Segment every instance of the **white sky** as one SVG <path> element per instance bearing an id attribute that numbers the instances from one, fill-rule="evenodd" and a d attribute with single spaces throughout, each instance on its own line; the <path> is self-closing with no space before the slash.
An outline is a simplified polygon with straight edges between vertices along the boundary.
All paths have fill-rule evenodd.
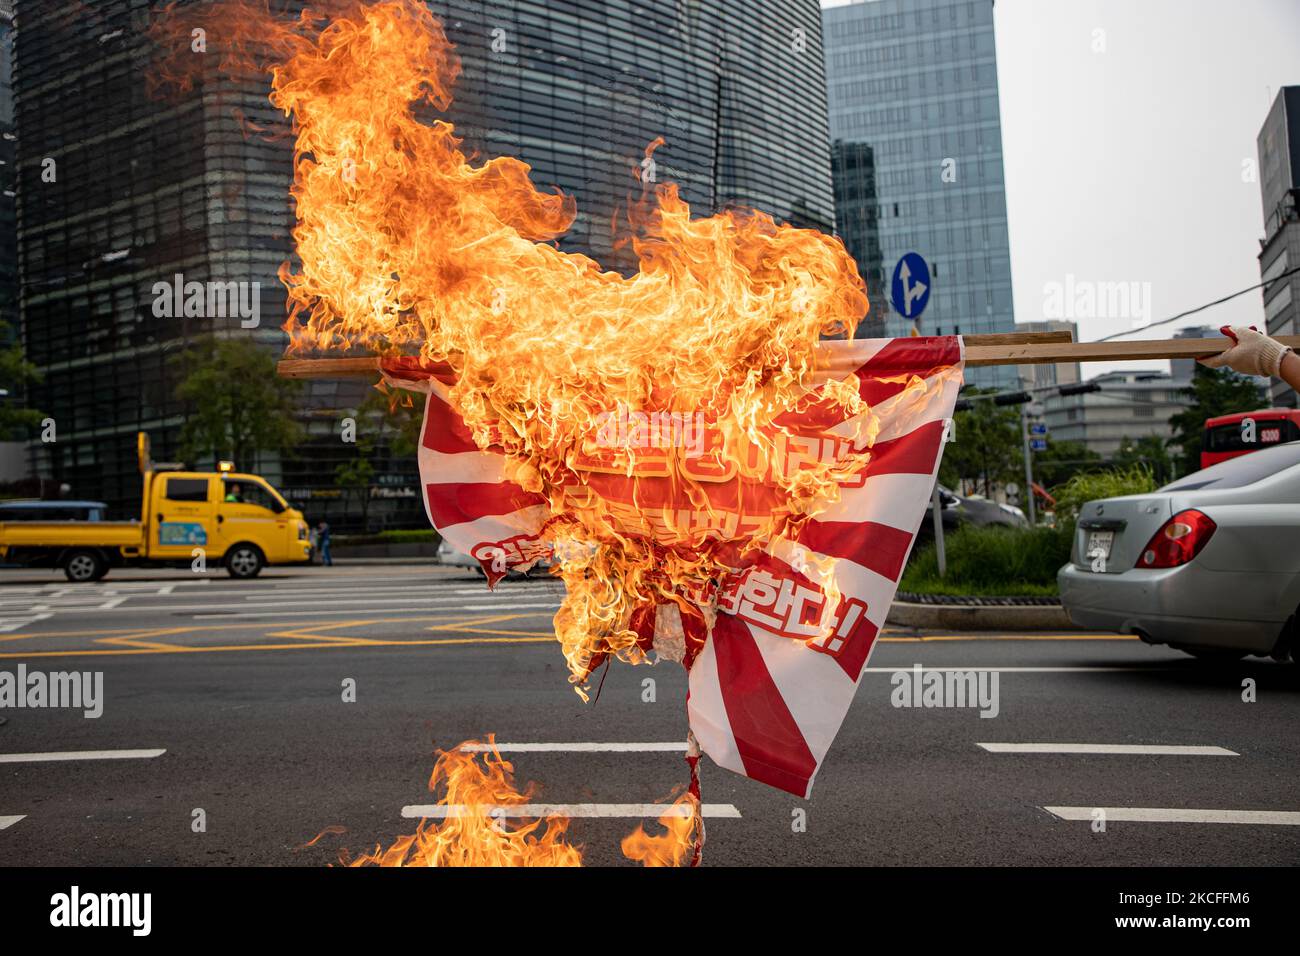
<path id="1" fill-rule="evenodd" d="M 1296 0 L 998 0 L 994 6 L 1015 312 L 1020 322 L 1042 318 L 1046 283 L 1076 281 L 1150 283 L 1152 320 L 1159 320 L 1259 282 L 1257 254 L 1263 227 L 1259 182 L 1243 182 L 1243 160 L 1256 161 L 1256 137 L 1279 86 L 1300 84 L 1300 2 Z M 1178 323 L 1132 337 L 1165 337 L 1180 325 L 1262 324 L 1262 299 L 1258 290 Z M 1134 326 L 1132 320 L 1084 319 L 1078 337 L 1087 341 Z M 1105 52 L 1093 52 L 1095 29 L 1104 31 Z M 1086 365 L 1086 377 L 1122 365 Z"/>

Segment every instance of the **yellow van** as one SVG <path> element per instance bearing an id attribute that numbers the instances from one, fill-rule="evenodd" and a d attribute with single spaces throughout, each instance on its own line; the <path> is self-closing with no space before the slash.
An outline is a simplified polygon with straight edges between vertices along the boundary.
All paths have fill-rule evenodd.
<path id="1" fill-rule="evenodd" d="M 143 484 L 140 520 L 126 522 L 61 520 L 0 521 L 0 562 L 33 567 L 61 567 L 70 582 L 98 581 L 115 565 L 181 565 L 197 567 L 220 560 L 234 578 L 254 578 L 265 565 L 304 563 L 312 558 L 307 525 L 300 511 L 291 508 L 271 485 L 255 474 L 234 473 L 232 463 L 221 462 L 217 473 L 164 469 L 180 467 L 156 464 L 151 461 L 148 436 L 139 432 L 137 446 Z"/>

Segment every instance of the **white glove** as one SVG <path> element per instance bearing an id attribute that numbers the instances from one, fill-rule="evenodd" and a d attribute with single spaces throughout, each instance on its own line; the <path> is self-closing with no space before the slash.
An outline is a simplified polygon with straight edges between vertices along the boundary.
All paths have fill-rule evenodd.
<path id="1" fill-rule="evenodd" d="M 1220 331 L 1234 341 L 1234 345 L 1220 354 L 1197 360 L 1209 368 L 1218 368 L 1226 366 L 1240 373 L 1257 376 L 1277 377 L 1284 354 L 1293 350 L 1251 327 L 1233 327 L 1223 326 Z"/>

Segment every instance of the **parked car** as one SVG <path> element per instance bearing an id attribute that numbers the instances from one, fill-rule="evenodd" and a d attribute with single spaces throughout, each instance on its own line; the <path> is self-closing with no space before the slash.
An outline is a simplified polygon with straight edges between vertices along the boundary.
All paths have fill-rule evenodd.
<path id="1" fill-rule="evenodd" d="M 941 513 L 945 535 L 953 532 L 963 525 L 980 526 L 998 525 L 1021 528 L 1029 526 L 1024 514 L 1019 508 L 994 502 L 978 496 L 965 496 L 957 494 L 940 485 L 939 490 Z M 927 541 L 933 540 L 933 520 L 932 509 L 927 508 L 918 532 L 918 540 Z"/>
<path id="2" fill-rule="evenodd" d="M 478 561 L 470 555 L 455 548 L 444 538 L 439 541 L 437 549 L 437 559 L 439 563 L 449 566 L 466 568 L 482 573 L 482 569 Z"/>
<path id="3" fill-rule="evenodd" d="M 1297 614 L 1300 609 L 1300 441 L 1274 446 L 1203 469 L 1150 493 L 1089 502 L 1081 509 L 1070 562 L 1057 573 L 1061 601 L 1072 622 L 1082 627 L 1135 634 L 1148 643 L 1168 645 L 1198 656 L 1236 658 L 1247 654 L 1296 657 Z"/>

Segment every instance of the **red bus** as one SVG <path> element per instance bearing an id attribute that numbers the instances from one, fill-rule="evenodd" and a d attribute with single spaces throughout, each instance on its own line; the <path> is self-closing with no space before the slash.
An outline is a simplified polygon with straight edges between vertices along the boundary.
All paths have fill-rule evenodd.
<path id="1" fill-rule="evenodd" d="M 1300 439 L 1300 409 L 1271 408 L 1248 412 L 1231 414 L 1208 419 L 1205 424 L 1200 462 L 1202 468 L 1270 446 Z"/>

